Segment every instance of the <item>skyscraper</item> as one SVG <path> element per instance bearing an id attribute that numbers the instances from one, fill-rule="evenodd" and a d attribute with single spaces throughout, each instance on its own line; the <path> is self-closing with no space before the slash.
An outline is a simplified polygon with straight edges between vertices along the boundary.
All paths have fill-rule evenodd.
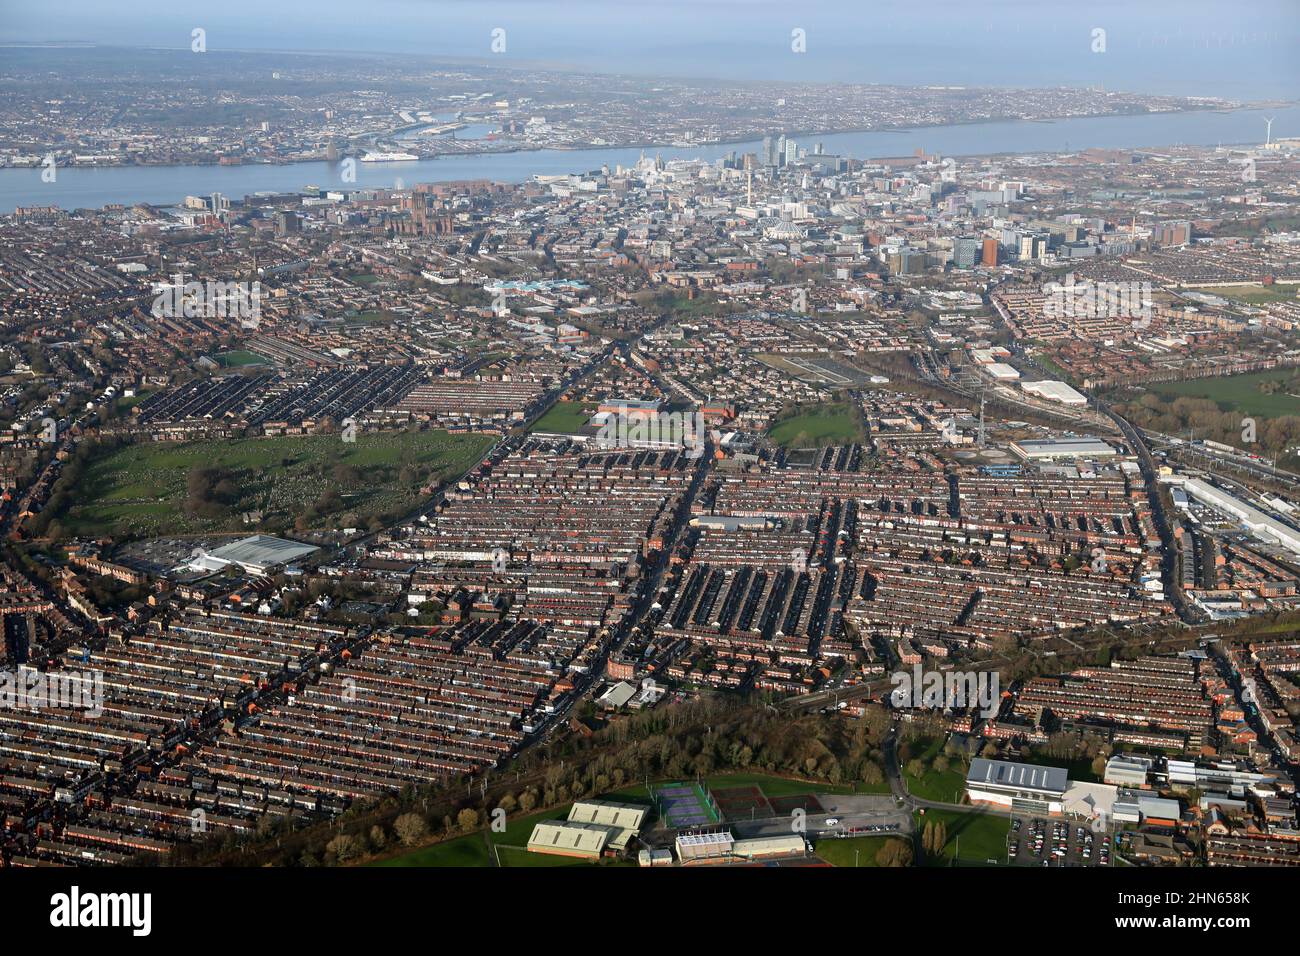
<path id="1" fill-rule="evenodd" d="M 964 236 L 953 239 L 953 264 L 959 268 L 973 268 L 980 254 L 981 246 L 980 240 L 973 236 Z"/>
<path id="2" fill-rule="evenodd" d="M 982 248 L 982 256 L 981 265 L 990 268 L 996 267 L 998 263 L 999 247 L 998 239 L 993 238 L 984 238 Z"/>

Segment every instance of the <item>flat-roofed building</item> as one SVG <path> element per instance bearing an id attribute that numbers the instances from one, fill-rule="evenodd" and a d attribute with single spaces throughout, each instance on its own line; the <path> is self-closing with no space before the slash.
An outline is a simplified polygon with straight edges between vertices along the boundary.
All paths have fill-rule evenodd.
<path id="1" fill-rule="evenodd" d="M 728 830 L 701 832 L 685 832 L 678 834 L 675 844 L 679 860 L 683 863 L 714 861 L 731 857 L 735 840 Z"/>
<path id="2" fill-rule="evenodd" d="M 1052 380 L 1041 380 L 1043 381 L 1022 382 L 1021 387 L 1025 392 L 1047 400 L 1054 401 L 1073 406 L 1087 406 L 1087 397 L 1064 382 Z"/>
<path id="3" fill-rule="evenodd" d="M 1109 784 L 1076 781 L 1070 780 L 1063 798 L 1063 809 L 1066 814 L 1082 819 L 1109 821 L 1113 819 L 1115 802 L 1120 791 L 1117 787 Z"/>
<path id="4" fill-rule="evenodd" d="M 758 837 L 736 840 L 732 846 L 732 856 L 742 859 L 750 859 L 799 856 L 807 853 L 807 845 L 804 837 L 798 834 L 789 834 Z"/>
<path id="5" fill-rule="evenodd" d="M 553 820 L 540 822 L 535 826 L 527 845 L 528 852 L 533 852 L 592 859 L 599 859 L 616 832 L 615 828 L 593 823 Z"/>
<path id="6" fill-rule="evenodd" d="M 1011 450 L 1021 457 L 1028 460 L 1051 460 L 1061 458 L 1085 458 L 1112 457 L 1117 454 L 1116 449 L 1104 441 L 1090 437 L 1017 441 L 1010 444 Z"/>
<path id="7" fill-rule="evenodd" d="M 1175 825 L 1181 820 L 1181 803 L 1176 799 L 1164 798 L 1145 793 L 1137 796 L 1138 810 L 1144 823 L 1171 826 Z"/>
<path id="8" fill-rule="evenodd" d="M 234 564 L 253 574 L 263 575 L 271 568 L 298 560 L 318 550 L 316 546 L 260 534 L 238 540 L 197 557 L 191 566 L 197 569 L 216 571 Z"/>
<path id="9" fill-rule="evenodd" d="M 1148 774 L 1152 763 L 1147 759 L 1113 756 L 1107 761 L 1103 779 L 1105 783 L 1128 788 L 1147 788 Z"/>
<path id="10" fill-rule="evenodd" d="M 568 816 L 568 822 L 594 824 L 610 828 L 615 831 L 608 844 L 611 849 L 621 851 L 625 849 L 630 841 L 639 834 L 648 811 L 646 806 L 609 801 L 591 800 L 573 803 Z"/>
<path id="11" fill-rule="evenodd" d="M 993 804 L 1024 812 L 1059 814 L 1063 812 L 1064 795 L 1069 785 L 1068 772 L 1063 768 L 1032 765 L 1014 762 L 977 758 L 972 761 L 967 777 L 967 792 L 972 802 Z"/>
<path id="12" fill-rule="evenodd" d="M 1258 539 L 1286 548 L 1296 554 L 1300 554 L 1300 533 L 1257 509 L 1246 502 L 1200 479 L 1178 476 L 1161 479 L 1175 486 L 1180 485 L 1189 496 L 1237 520 Z"/>

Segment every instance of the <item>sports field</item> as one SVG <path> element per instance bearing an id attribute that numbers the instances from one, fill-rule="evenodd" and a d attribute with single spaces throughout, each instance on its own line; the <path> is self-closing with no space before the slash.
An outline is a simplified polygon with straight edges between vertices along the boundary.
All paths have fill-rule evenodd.
<path id="1" fill-rule="evenodd" d="M 220 353 L 211 358 L 223 367 L 232 368 L 273 364 L 270 359 L 248 350 L 234 350 Z"/>
<path id="2" fill-rule="evenodd" d="M 530 430 L 551 433 L 571 434 L 580 430 L 590 420 L 592 409 L 580 402 L 559 401 L 536 421 Z"/>
<path id="3" fill-rule="evenodd" d="M 677 782 L 658 785 L 653 790 L 655 805 L 660 818 L 668 826 L 675 829 L 709 825 L 721 822 L 722 816 L 709 794 L 698 784 L 691 782 Z"/>
<path id="4" fill-rule="evenodd" d="M 930 809 L 923 814 L 917 813 L 914 818 L 917 833 L 921 834 L 927 822 L 943 821 L 947 838 L 939 854 L 923 854 L 921 863 L 928 866 L 967 865 L 990 865 L 989 860 L 1001 865 L 1007 863 L 1007 837 L 1010 831 L 1010 818 L 999 814 L 979 811 L 957 811 Z"/>
<path id="5" fill-rule="evenodd" d="M 835 867 L 877 867 L 876 856 L 888 842 L 900 838 L 880 836 L 869 836 L 838 839 L 825 839 L 817 841 L 814 848 L 815 855 Z"/>
<path id="6" fill-rule="evenodd" d="M 1169 399 L 1185 396 L 1209 399 L 1216 402 L 1223 410 L 1264 417 L 1276 417 L 1300 414 L 1300 386 L 1296 385 L 1298 372 L 1294 369 L 1281 369 L 1240 375 L 1215 377 L 1152 385 L 1151 390 Z M 1270 392 L 1263 391 L 1267 383 L 1274 383 Z"/>
<path id="7" fill-rule="evenodd" d="M 1238 286 L 1198 287 L 1192 291 L 1207 293 L 1231 300 L 1238 301 L 1253 305 L 1260 305 L 1273 302 L 1296 301 L 1300 286 L 1296 284 L 1276 284 L 1269 286 L 1261 284 Z"/>
<path id="8" fill-rule="evenodd" d="M 786 447 L 811 447 L 817 445 L 835 445 L 864 440 L 858 417 L 845 403 L 827 403 L 778 422 L 768 433 L 769 440 Z"/>
<path id="9" fill-rule="evenodd" d="M 479 867 L 489 865 L 489 848 L 481 832 L 413 850 L 408 853 L 375 862 L 369 865 L 379 867 Z"/>
<path id="10" fill-rule="evenodd" d="M 373 515 L 399 517 L 417 507 L 421 485 L 459 475 L 483 455 L 494 439 L 483 435 L 452 435 L 442 431 L 359 434 L 355 442 L 345 443 L 338 435 L 138 444 L 119 449 L 91 461 L 75 488 L 70 488 L 56 519 L 67 529 L 79 535 L 183 533 L 290 528 L 301 515 L 312 528 L 362 524 Z M 227 499 L 212 507 L 196 508 L 188 483 L 192 470 L 218 468 L 228 477 Z M 244 525 L 239 515 L 256 509 L 264 514 L 259 525 Z"/>

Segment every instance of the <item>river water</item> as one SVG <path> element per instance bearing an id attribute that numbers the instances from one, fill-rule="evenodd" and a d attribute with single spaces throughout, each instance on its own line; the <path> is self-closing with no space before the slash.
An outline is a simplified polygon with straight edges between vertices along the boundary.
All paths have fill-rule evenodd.
<path id="1" fill-rule="evenodd" d="M 309 185 L 331 188 L 379 187 L 471 179 L 521 182 L 536 174 L 576 173 L 634 163 L 643 151 L 636 147 L 571 150 L 536 150 L 494 154 L 454 156 L 412 162 L 356 164 L 356 183 L 342 183 L 340 163 L 315 162 L 280 165 L 75 167 L 59 168 L 55 183 L 42 182 L 40 169 L 0 169 L 0 213 L 10 213 L 16 206 L 55 205 L 64 208 L 97 208 L 110 203 L 176 204 L 186 196 L 219 192 L 233 199 L 258 192 L 293 192 Z M 1273 137 L 1300 135 L 1300 106 L 1266 111 L 1197 112 L 1067 119 L 1047 122 L 1006 122 L 929 127 L 912 130 L 843 133 L 795 138 L 802 147 L 822 142 L 825 152 L 863 158 L 910 155 L 919 147 L 932 154 L 969 155 L 1182 145 L 1259 144 L 1265 139 L 1264 115 L 1274 116 Z M 646 146 L 646 155 L 713 160 L 731 153 L 758 151 L 759 142 L 707 146 Z"/>

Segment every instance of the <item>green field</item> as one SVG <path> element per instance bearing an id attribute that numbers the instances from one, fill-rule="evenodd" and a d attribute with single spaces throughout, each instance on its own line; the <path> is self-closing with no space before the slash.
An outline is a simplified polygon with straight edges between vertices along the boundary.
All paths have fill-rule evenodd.
<path id="1" fill-rule="evenodd" d="M 886 843 L 896 837 L 876 836 L 820 840 L 815 843 L 814 852 L 819 858 L 835 867 L 877 867 L 875 856 Z"/>
<path id="2" fill-rule="evenodd" d="M 380 324 L 390 322 L 394 319 L 393 313 L 384 311 L 368 310 L 347 317 L 349 321 L 362 324 Z"/>
<path id="3" fill-rule="evenodd" d="M 835 785 L 795 780 L 764 774 L 727 774 L 705 777 L 705 782 L 711 790 L 749 786 L 759 786 L 767 797 L 779 797 L 821 793 L 850 794 L 856 791 L 851 785 Z M 860 788 L 856 792 L 867 792 L 871 792 Z"/>
<path id="4" fill-rule="evenodd" d="M 374 862 L 368 865 L 380 867 L 480 867 L 489 865 L 489 848 L 482 834 L 473 834 L 421 848 L 402 855 Z"/>
<path id="5" fill-rule="evenodd" d="M 922 799 L 937 802 L 958 803 L 965 789 L 966 766 L 958 757 L 949 757 L 950 768 L 940 773 L 929 767 L 934 758 L 941 753 L 945 741 L 937 739 L 927 742 L 924 748 L 914 747 L 913 758 L 921 759 L 927 766 L 926 772 L 918 777 L 907 772 L 906 765 L 911 761 L 905 761 L 903 770 L 908 790 L 913 795 Z"/>
<path id="6" fill-rule="evenodd" d="M 64 528 L 80 535 L 186 533 L 249 529 L 238 517 L 247 510 L 263 511 L 262 530 L 285 529 L 305 515 L 309 528 L 361 524 L 372 515 L 399 517 L 414 509 L 421 500 L 420 486 L 430 481 L 454 478 L 475 463 L 493 442 L 485 435 L 451 435 L 443 431 L 360 434 L 354 443 L 344 443 L 338 435 L 136 444 L 91 460 L 76 487 L 70 488 L 57 518 Z M 234 497 L 219 507 L 199 508 L 189 499 L 188 482 L 191 470 L 216 467 L 228 473 Z"/>
<path id="7" fill-rule="evenodd" d="M 530 431 L 570 434 L 577 432 L 587 423 L 592 413 L 590 407 L 578 402 L 559 401 L 534 423 Z"/>
<path id="8" fill-rule="evenodd" d="M 271 360 L 259 354 L 246 350 L 233 350 L 212 356 L 213 360 L 219 363 L 222 367 L 231 368 L 273 364 Z"/>
<path id="9" fill-rule="evenodd" d="M 1252 305 L 1259 305 L 1284 301 L 1296 301 L 1300 289 L 1300 285 L 1293 284 L 1265 286 L 1261 284 L 1240 286 L 1198 287 L 1191 291 L 1201 292 Z"/>
<path id="10" fill-rule="evenodd" d="M 926 866 L 951 866 L 955 859 L 958 864 L 986 864 L 989 859 L 1001 864 L 1007 861 L 1007 837 L 1010 831 L 1010 817 L 978 811 L 955 811 L 931 809 L 914 815 L 919 848 L 922 829 L 927 821 L 943 820 L 946 828 L 946 841 L 938 857 L 927 856 L 922 860 Z"/>
<path id="11" fill-rule="evenodd" d="M 1169 400 L 1181 396 L 1208 399 L 1217 402 L 1222 410 L 1264 417 L 1276 417 L 1300 414 L 1300 387 L 1295 387 L 1297 373 L 1295 369 L 1281 369 L 1262 372 L 1156 384 L 1150 387 L 1153 391 Z M 1260 387 L 1269 382 L 1278 383 L 1281 387 L 1271 395 L 1262 391 Z"/>
<path id="12" fill-rule="evenodd" d="M 827 403 L 778 422 L 768 433 L 769 439 L 776 444 L 786 447 L 808 447 L 849 443 L 863 440 L 859 419 L 853 410 L 843 403 Z"/>

